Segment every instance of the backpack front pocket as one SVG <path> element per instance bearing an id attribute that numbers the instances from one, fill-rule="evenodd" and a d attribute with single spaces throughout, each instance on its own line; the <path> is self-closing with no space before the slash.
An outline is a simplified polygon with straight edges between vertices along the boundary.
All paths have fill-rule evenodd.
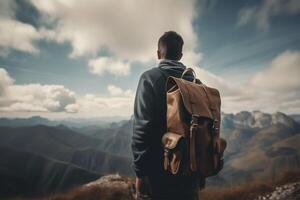
<path id="1" fill-rule="evenodd" d="M 180 168 L 182 161 L 184 153 L 184 136 L 176 133 L 168 132 L 163 135 L 162 139 L 162 143 L 164 148 L 164 169 L 171 172 L 173 174 L 177 174 Z"/>

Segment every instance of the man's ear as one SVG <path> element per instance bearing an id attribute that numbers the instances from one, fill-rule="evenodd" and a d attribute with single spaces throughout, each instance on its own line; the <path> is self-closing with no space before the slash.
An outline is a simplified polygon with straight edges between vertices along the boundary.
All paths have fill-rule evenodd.
<path id="1" fill-rule="evenodd" d="M 158 49 L 157 51 L 157 56 L 160 61 L 161 58 L 161 53 Z"/>
<path id="2" fill-rule="evenodd" d="M 181 53 L 178 60 L 180 60 L 182 58 L 183 54 Z"/>

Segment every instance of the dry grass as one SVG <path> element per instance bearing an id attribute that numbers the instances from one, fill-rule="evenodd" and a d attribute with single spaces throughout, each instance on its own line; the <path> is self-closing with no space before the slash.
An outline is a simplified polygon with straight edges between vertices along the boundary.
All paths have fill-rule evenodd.
<path id="1" fill-rule="evenodd" d="M 130 190 L 126 191 L 123 189 L 116 189 L 101 188 L 93 186 L 92 187 L 86 188 L 78 188 L 69 192 L 65 194 L 57 195 L 47 198 L 43 198 L 43 200 L 133 200 L 133 199 L 129 191 Z"/>
<path id="2" fill-rule="evenodd" d="M 271 179 L 257 180 L 240 184 L 228 186 L 218 187 L 208 187 L 200 192 L 199 196 L 201 200 L 252 200 L 256 198 L 260 195 L 263 195 L 271 192 L 278 186 L 289 183 L 294 182 L 300 181 L 300 172 L 285 172 L 280 174 L 275 178 Z"/>
<path id="3" fill-rule="evenodd" d="M 110 185 L 103 185 L 93 184 L 89 186 L 83 185 L 85 186 L 80 186 L 64 193 L 60 193 L 44 197 L 25 199 L 17 199 L 20 200 L 134 200 L 133 197 L 133 182 L 132 178 L 129 178 L 123 177 L 119 180 L 115 180 L 109 183 L 113 183 Z"/>
<path id="4" fill-rule="evenodd" d="M 25 198 L 19 198 L 9 199 L 12 200 L 133 200 L 130 189 L 126 190 L 123 188 L 112 188 L 114 189 L 108 188 L 100 188 L 96 186 L 92 186 L 90 187 L 80 187 L 73 189 L 68 192 L 59 194 L 52 195 L 48 197 Z"/>
<path id="5" fill-rule="evenodd" d="M 200 192 L 199 196 L 201 200 L 252 200 L 256 198 L 260 195 L 272 192 L 276 187 L 289 183 L 296 182 L 300 181 L 300 171 L 296 172 L 287 172 L 280 174 L 275 178 L 271 179 L 256 180 L 235 185 L 226 186 L 220 187 L 208 187 Z M 128 181 L 128 188 L 109 188 L 97 187 L 97 185 L 88 187 L 80 187 L 73 189 L 66 193 L 53 195 L 49 197 L 29 199 L 32 200 L 133 200 L 132 194 L 132 190 L 130 188 L 131 181 Z M 30 200 L 28 199 L 13 199 L 16 200 Z"/>

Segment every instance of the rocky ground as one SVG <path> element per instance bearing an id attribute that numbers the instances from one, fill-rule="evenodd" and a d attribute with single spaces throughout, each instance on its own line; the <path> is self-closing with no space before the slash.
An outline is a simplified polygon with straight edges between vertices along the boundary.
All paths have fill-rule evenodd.
<path id="1" fill-rule="evenodd" d="M 118 191 L 123 195 L 121 195 L 124 199 L 129 200 L 133 199 L 133 183 L 127 179 L 125 179 L 117 174 L 113 174 L 115 175 L 108 175 L 101 178 L 93 182 L 87 184 L 82 187 L 84 188 L 95 187 L 99 187 L 104 189 L 108 189 L 112 191 Z M 300 182 L 294 182 L 296 183 L 291 183 L 280 186 L 281 187 L 276 187 L 274 191 L 271 193 L 267 194 L 263 196 L 262 195 L 255 199 L 256 200 L 300 200 Z"/>
<path id="2" fill-rule="evenodd" d="M 300 200 L 300 182 L 295 182 L 297 183 L 292 183 L 284 185 L 280 187 L 276 187 L 275 191 L 274 191 L 271 193 L 263 196 L 259 196 L 256 200 Z"/>
<path id="3" fill-rule="evenodd" d="M 93 188 L 100 188 L 105 190 L 116 191 L 122 193 L 122 195 L 126 196 L 127 198 L 125 199 L 130 199 L 133 197 L 134 191 L 134 187 L 133 182 L 129 179 L 122 177 L 118 174 L 110 174 L 112 175 L 107 175 L 102 177 L 97 180 L 84 185 L 82 187 L 83 191 L 84 189 Z"/>
<path id="4" fill-rule="evenodd" d="M 297 178 L 295 174 L 292 179 L 290 175 L 286 175 L 285 178 L 275 182 L 265 183 L 266 182 L 261 183 L 257 181 L 240 184 L 236 186 L 212 187 L 208 187 L 199 194 L 201 200 L 300 200 L 300 183 L 299 178 Z M 132 178 L 123 177 L 117 174 L 110 174 L 102 177 L 94 181 L 75 188 L 67 192 L 52 195 L 48 197 L 40 198 L 16 198 L 12 200 L 94 200 L 98 199 L 105 200 L 134 200 L 134 183 Z"/>

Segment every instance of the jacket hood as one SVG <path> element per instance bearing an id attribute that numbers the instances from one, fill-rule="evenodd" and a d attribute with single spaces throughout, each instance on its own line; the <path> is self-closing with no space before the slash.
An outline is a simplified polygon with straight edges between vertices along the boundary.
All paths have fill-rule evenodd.
<path id="1" fill-rule="evenodd" d="M 178 61 L 165 59 L 163 61 L 162 59 L 159 63 L 159 67 L 166 69 L 171 68 L 175 68 L 175 69 L 177 68 L 184 69 L 187 67 L 184 64 Z"/>
<path id="2" fill-rule="evenodd" d="M 182 74 L 186 67 L 183 63 L 179 62 L 180 61 L 170 60 L 164 59 L 159 62 L 158 67 L 162 69 L 168 73 L 172 76 L 179 78 Z M 186 80 L 193 80 L 194 76 L 191 72 L 189 72 L 185 74 L 184 77 Z"/>

